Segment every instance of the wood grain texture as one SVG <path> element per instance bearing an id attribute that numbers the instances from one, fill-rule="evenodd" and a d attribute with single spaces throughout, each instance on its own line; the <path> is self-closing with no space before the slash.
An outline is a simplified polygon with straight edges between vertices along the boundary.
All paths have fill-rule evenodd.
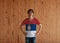
<path id="1" fill-rule="evenodd" d="M 38 20 L 42 23 L 43 27 L 40 33 L 37 37 L 36 40 L 37 38 L 37 43 L 60 43 L 60 0 L 0 0 L 0 43 L 25 43 L 25 42 L 24 38 L 25 40 L 24 36 L 25 37 L 21 31 L 20 29 L 20 25 L 23 20 L 28 17 L 27 12 L 28 9 L 32 8 L 34 11 L 35 12 L 34 15 Z"/>

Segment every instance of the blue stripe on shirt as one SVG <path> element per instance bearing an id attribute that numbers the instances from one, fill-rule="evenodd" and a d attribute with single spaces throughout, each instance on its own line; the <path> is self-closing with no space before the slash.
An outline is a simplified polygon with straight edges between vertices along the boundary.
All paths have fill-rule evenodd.
<path id="1" fill-rule="evenodd" d="M 36 31 L 36 24 L 26 24 L 26 31 L 28 31 L 28 26 L 30 26 L 31 27 L 30 31 Z"/>

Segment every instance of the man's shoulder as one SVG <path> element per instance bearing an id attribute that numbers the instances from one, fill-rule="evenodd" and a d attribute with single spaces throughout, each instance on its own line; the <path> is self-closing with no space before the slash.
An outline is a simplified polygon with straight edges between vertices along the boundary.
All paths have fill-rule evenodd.
<path id="1" fill-rule="evenodd" d="M 23 19 L 26 20 L 28 20 L 28 18 Z"/>
<path id="2" fill-rule="evenodd" d="M 34 19 L 34 20 L 38 20 L 35 16 Z"/>
<path id="3" fill-rule="evenodd" d="M 40 24 L 40 21 L 36 18 L 34 18 L 36 22 L 36 24 Z"/>
<path id="4" fill-rule="evenodd" d="M 28 19 L 29 18 L 25 18 L 24 21 L 27 21 Z"/>
<path id="5" fill-rule="evenodd" d="M 27 23 L 28 19 L 29 18 L 25 18 L 22 22 L 23 25 Z"/>

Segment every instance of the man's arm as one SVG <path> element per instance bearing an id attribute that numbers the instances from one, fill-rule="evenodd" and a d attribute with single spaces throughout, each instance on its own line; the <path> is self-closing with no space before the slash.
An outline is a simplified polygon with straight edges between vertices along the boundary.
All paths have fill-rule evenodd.
<path id="1" fill-rule="evenodd" d="M 25 29 L 26 26 L 25 25 L 21 25 L 20 27 L 22 32 L 23 32 L 24 35 L 28 34 L 26 32 L 26 27 Z"/>
<path id="2" fill-rule="evenodd" d="M 36 33 L 37 36 L 41 31 L 42 27 L 42 24 L 39 24 L 38 27 L 39 27 Z"/>

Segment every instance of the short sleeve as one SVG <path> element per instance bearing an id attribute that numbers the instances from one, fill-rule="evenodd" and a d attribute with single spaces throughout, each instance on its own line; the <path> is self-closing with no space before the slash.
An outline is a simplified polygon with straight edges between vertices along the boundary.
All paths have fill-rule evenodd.
<path id="1" fill-rule="evenodd" d="M 22 21 L 21 25 L 25 25 L 27 20 L 26 18 L 24 21 Z"/>
<path id="2" fill-rule="evenodd" d="M 37 18 L 36 20 L 36 24 L 38 24 L 39 26 L 40 22 Z"/>

